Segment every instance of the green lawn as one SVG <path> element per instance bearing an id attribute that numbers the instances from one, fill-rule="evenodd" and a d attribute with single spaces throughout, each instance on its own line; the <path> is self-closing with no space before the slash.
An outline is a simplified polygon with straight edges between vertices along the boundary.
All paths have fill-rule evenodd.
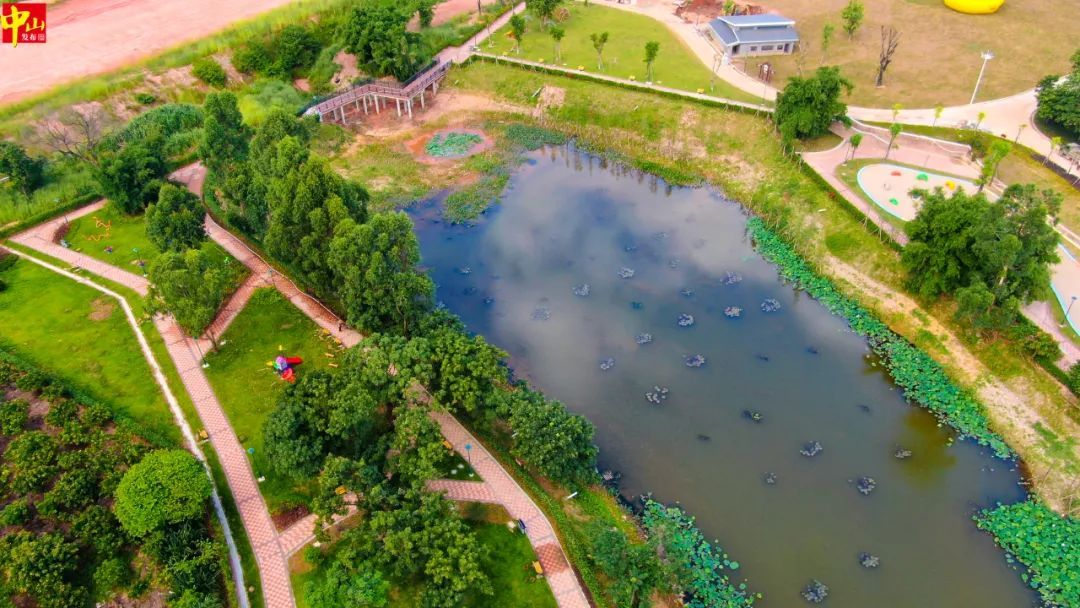
<path id="1" fill-rule="evenodd" d="M 279 355 L 302 357 L 304 362 L 296 372 L 300 376 L 313 370 L 326 368 L 333 360 L 323 353 L 339 354 L 336 347 L 311 320 L 274 290 L 259 289 L 221 338 L 225 342 L 219 352 L 208 354 L 206 374 L 243 446 L 255 452 L 251 455 L 253 470 L 257 476 L 266 476 L 260 487 L 271 513 L 306 502 L 309 489 L 277 474 L 267 465 L 262 435 L 262 426 L 286 385 L 267 363 Z"/>
<path id="2" fill-rule="evenodd" d="M 644 47 L 647 41 L 659 41 L 660 49 L 653 67 L 655 84 L 691 91 L 699 89 L 709 90 L 711 72 L 690 49 L 662 23 L 646 16 L 608 7 L 572 3 L 568 5 L 571 17 L 561 25 L 565 28 L 565 36 L 561 43 L 561 61 L 556 62 L 553 41 L 548 32 L 541 30 L 539 20 L 529 14 L 527 31 L 523 37 L 520 55 L 513 52 L 514 41 L 506 35 L 510 32 L 508 24 L 489 39 L 495 46 L 483 45 L 484 51 L 575 68 L 582 66 L 589 72 L 599 72 L 612 76 L 645 81 Z M 717 78 L 712 93 L 718 96 L 749 102 L 761 102 L 760 98 L 748 94 Z M 609 39 L 603 51 L 604 69 L 599 70 L 597 54 L 590 39 L 591 33 L 609 32 Z"/>
<path id="3" fill-rule="evenodd" d="M 474 595 L 465 599 L 463 605 L 472 608 L 554 608 L 556 603 L 545 580 L 534 572 L 531 565 L 537 558 L 527 538 L 523 535 L 507 528 L 508 515 L 502 507 L 469 503 L 456 503 L 481 544 L 488 549 L 489 555 L 481 564 L 491 581 L 494 592 L 493 596 Z M 322 570 L 313 568 L 299 557 L 294 557 L 292 561 L 293 570 L 291 580 L 298 608 L 309 608 L 304 593 L 307 584 L 321 581 Z M 419 606 L 420 584 L 398 581 L 392 581 L 390 608 L 415 608 Z M 324 549 L 329 558 L 336 549 L 336 544 Z"/>
<path id="4" fill-rule="evenodd" d="M 9 288 L 0 293 L 0 333 L 3 341 L 35 364 L 65 379 L 115 409 L 120 417 L 129 419 L 152 435 L 177 444 L 180 436 L 166 403 L 118 303 L 113 299 L 25 260 L 19 260 L 14 267 L 0 275 Z"/>

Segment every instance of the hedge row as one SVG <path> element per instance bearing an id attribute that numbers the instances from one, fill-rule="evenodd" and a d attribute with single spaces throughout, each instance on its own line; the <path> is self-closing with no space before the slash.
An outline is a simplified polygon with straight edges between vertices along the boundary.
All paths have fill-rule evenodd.
<path id="1" fill-rule="evenodd" d="M 782 276 L 820 302 L 831 312 L 844 318 L 855 332 L 865 337 L 874 353 L 882 358 L 893 379 L 903 390 L 906 399 L 926 407 L 943 422 L 953 427 L 964 437 L 968 437 L 991 449 L 999 458 L 1012 458 L 1014 453 L 1001 437 L 991 430 L 983 406 L 967 392 L 956 385 L 941 366 L 928 355 L 891 330 L 888 326 L 852 299 L 845 296 L 827 279 L 814 272 L 795 250 L 767 227 L 761 219 L 755 217 L 748 221 L 747 227 L 762 256 L 777 266 Z"/>

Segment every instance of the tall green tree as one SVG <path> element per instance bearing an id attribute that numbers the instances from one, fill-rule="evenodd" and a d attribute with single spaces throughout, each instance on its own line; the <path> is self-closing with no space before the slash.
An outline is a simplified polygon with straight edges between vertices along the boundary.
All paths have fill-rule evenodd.
<path id="1" fill-rule="evenodd" d="M 884 158 L 887 160 L 894 146 L 895 141 L 901 133 L 903 129 L 902 125 L 894 122 L 889 127 L 890 138 L 888 142 Z"/>
<path id="2" fill-rule="evenodd" d="M 603 58 L 603 50 L 609 39 L 609 32 L 603 32 L 601 33 L 594 33 L 590 34 L 590 38 L 592 45 L 598 56 L 598 69 L 602 71 L 604 69 Z"/>
<path id="3" fill-rule="evenodd" d="M 398 212 L 376 214 L 366 223 L 345 222 L 339 228 L 330 244 L 329 264 L 336 278 L 337 292 L 341 297 L 349 322 L 370 331 L 392 330 L 408 336 L 432 303 L 434 287 L 429 277 L 418 271 L 416 267 L 420 259 L 419 246 L 407 215 Z"/>
<path id="4" fill-rule="evenodd" d="M 918 214 L 905 228 L 911 240 L 903 252 L 902 262 L 907 272 L 909 286 L 923 297 L 930 298 L 953 293 L 959 305 L 958 315 L 980 329 L 1000 328 L 1012 322 L 1021 305 L 1029 302 L 1049 285 L 1050 266 L 1058 261 L 1057 251 L 1058 236 L 1051 223 L 1060 208 L 1061 196 L 1053 191 L 1039 190 L 1034 185 L 1011 185 L 998 201 L 990 202 L 981 194 L 969 195 L 961 190 L 948 197 L 940 190 L 918 192 L 923 201 Z"/>
<path id="5" fill-rule="evenodd" d="M 183 450 L 159 450 L 150 453 L 126 472 L 116 491 L 115 513 L 124 530 L 135 537 L 142 537 L 169 524 L 174 524 L 202 516 L 212 491 L 212 484 L 204 469 L 191 454 Z"/>
<path id="6" fill-rule="evenodd" d="M 563 4 L 564 0 L 534 0 L 534 2 L 530 2 L 528 6 L 536 13 L 540 20 L 542 28 L 546 28 L 552 22 L 555 11 Z"/>
<path id="7" fill-rule="evenodd" d="M 167 172 L 167 167 L 163 152 L 164 138 L 156 130 L 144 137 L 127 143 L 116 149 L 112 149 L 102 152 L 97 156 L 100 164 L 96 171 L 97 180 L 104 194 L 118 209 L 127 214 L 141 213 L 147 205 L 155 201 Z"/>
<path id="8" fill-rule="evenodd" d="M 597 447 L 593 444 L 594 426 L 582 416 L 570 414 L 560 402 L 547 400 L 542 394 L 523 388 L 512 391 L 497 391 L 493 396 L 498 414 L 508 420 L 513 431 L 513 454 L 555 481 L 564 483 L 589 482 L 595 478 Z"/>
<path id="9" fill-rule="evenodd" d="M 1037 93 L 1038 106 L 1036 114 L 1038 118 L 1051 122 L 1067 130 L 1075 138 L 1080 138 L 1080 48 L 1071 56 L 1072 72 L 1063 79 L 1058 75 L 1050 75 L 1040 80 L 1036 89 Z"/>
<path id="10" fill-rule="evenodd" d="M 417 12 L 420 24 L 422 28 L 427 28 L 431 26 L 434 16 L 434 10 L 436 3 L 434 0 L 418 0 L 417 5 Z"/>
<path id="11" fill-rule="evenodd" d="M 813 138 L 827 133 L 833 121 L 842 119 L 846 116 L 847 106 L 840 99 L 843 93 L 850 93 L 853 87 L 849 80 L 843 77 L 837 67 L 819 67 L 811 78 L 792 77 L 777 98 L 774 117 L 782 135 L 788 140 L 795 139 Z"/>
<path id="12" fill-rule="evenodd" d="M 850 38 L 853 38 L 855 34 L 862 24 L 865 16 L 865 6 L 861 0 L 849 0 L 848 4 L 841 10 L 841 17 L 843 28 Z"/>
<path id="13" fill-rule="evenodd" d="M 231 281 L 230 273 L 223 263 L 216 262 L 200 250 L 189 249 L 183 253 L 168 251 L 159 256 L 151 265 L 149 277 L 152 284 L 148 298 L 152 309 L 170 313 L 188 335 L 198 337 L 203 331 L 208 329 L 225 297 L 227 289 Z M 216 346 L 216 336 L 211 333 L 207 335 Z"/>
<path id="14" fill-rule="evenodd" d="M 199 247 L 206 237 L 203 221 L 205 212 L 198 198 L 185 188 L 179 187 L 167 182 L 160 188 L 157 202 L 148 207 L 146 213 L 146 233 L 149 240 L 160 250 L 182 251 L 186 249 Z"/>
<path id="15" fill-rule="evenodd" d="M 653 66 L 660 48 L 659 42 L 655 41 L 650 41 L 645 44 L 645 52 L 644 61 L 647 67 L 647 75 L 646 80 L 650 82 L 653 80 Z"/>
<path id="16" fill-rule="evenodd" d="M 250 129 L 245 125 L 238 107 L 236 96 L 231 92 L 211 92 L 204 101 L 203 110 L 204 114 L 203 135 L 198 151 L 199 156 L 208 170 L 223 180 L 227 179 L 239 164 L 246 160 L 248 152 L 248 141 L 251 136 Z"/>
<path id="17" fill-rule="evenodd" d="M 277 144 L 277 157 L 273 162 L 273 176 L 267 180 L 266 193 L 269 215 L 268 226 L 263 244 L 271 255 L 299 271 L 301 281 L 323 296 L 331 295 L 333 288 L 332 276 L 327 257 L 329 244 L 338 224 L 347 219 L 359 223 L 365 219 L 367 194 L 361 187 L 344 179 L 319 158 L 310 156 L 307 149 L 293 137 L 287 136 Z"/>
<path id="18" fill-rule="evenodd" d="M 587 533 L 590 543 L 589 554 L 612 583 L 610 589 L 616 604 L 621 607 L 632 608 L 649 605 L 649 598 L 653 591 L 672 581 L 671 576 L 657 557 L 657 548 L 655 542 L 631 543 L 623 532 L 605 523 L 596 521 L 588 528 Z"/>
<path id="19" fill-rule="evenodd" d="M 330 565 L 321 581 L 308 583 L 304 591 L 308 607 L 313 608 L 338 608 L 346 606 L 358 608 L 381 608 L 388 605 L 390 584 L 384 580 L 377 569 L 364 566 L 352 572 L 338 560 Z"/>
<path id="20" fill-rule="evenodd" d="M 520 54 L 520 48 L 523 37 L 526 30 L 526 24 L 524 16 L 520 14 L 515 14 L 510 18 L 509 23 L 511 30 L 511 35 L 515 42 L 514 51 Z"/>
<path id="21" fill-rule="evenodd" d="M 991 145 L 987 154 L 984 158 L 980 170 L 980 175 L 977 181 L 978 187 L 978 192 L 982 192 L 984 188 L 992 183 L 998 171 L 1000 164 L 1012 149 L 1012 144 L 1006 141 L 1000 140 L 995 140 Z"/>
<path id="22" fill-rule="evenodd" d="M 29 198 L 33 192 L 43 184 L 44 178 L 45 159 L 40 157 L 34 158 L 29 156 L 23 148 L 14 142 L 0 141 L 0 177 L 6 177 L 12 186 Z"/>
<path id="23" fill-rule="evenodd" d="M 556 62 L 561 62 L 561 41 L 565 35 L 565 28 L 558 25 L 554 25 L 549 28 L 549 34 L 552 38 L 554 42 L 554 54 Z"/>
<path id="24" fill-rule="evenodd" d="M 375 76 L 391 75 L 400 80 L 404 80 L 412 76 L 429 58 L 429 51 L 423 46 L 420 36 L 407 30 L 407 25 L 415 9 L 408 3 L 400 3 L 389 0 L 374 0 L 356 4 L 342 26 L 340 36 L 349 52 L 357 56 L 358 62 L 366 72 Z"/>
<path id="25" fill-rule="evenodd" d="M 831 23 L 827 23 L 823 26 L 822 33 L 821 44 L 822 62 L 827 62 L 828 52 L 835 29 L 835 26 Z"/>
<path id="26" fill-rule="evenodd" d="M 425 333 L 431 348 L 431 361 L 434 368 L 434 377 L 428 384 L 438 401 L 452 410 L 463 410 L 470 413 L 475 413 L 496 387 L 507 380 L 507 371 L 502 362 L 507 353 L 487 343 L 481 335 L 468 336 L 459 321 L 449 320 L 450 314 L 436 311 L 431 317 L 444 320 L 439 326 Z"/>
<path id="27" fill-rule="evenodd" d="M 438 465 L 447 457 L 447 448 L 442 444 L 443 439 L 438 424 L 428 416 L 428 409 L 420 405 L 411 405 L 396 408 L 389 463 L 390 470 L 407 482 L 418 487 L 439 475 Z"/>

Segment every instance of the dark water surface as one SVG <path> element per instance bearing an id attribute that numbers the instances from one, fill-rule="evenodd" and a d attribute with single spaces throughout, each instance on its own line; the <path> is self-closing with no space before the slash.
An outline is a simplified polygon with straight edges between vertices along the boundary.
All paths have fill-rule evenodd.
<path id="1" fill-rule="evenodd" d="M 438 284 L 438 298 L 479 333 L 509 352 L 515 371 L 596 424 L 602 464 L 623 472 L 622 489 L 628 497 L 649 491 L 664 502 L 680 501 L 695 516 L 707 537 L 717 538 L 767 607 L 807 605 L 798 593 L 812 577 L 829 585 L 828 607 L 1026 607 L 1036 601 L 991 541 L 969 519 L 977 508 L 1024 498 L 1014 464 L 997 460 L 971 442 L 952 443 L 954 434 L 922 409 L 907 405 L 884 372 L 869 356 L 865 342 L 816 302 L 780 282 L 775 268 L 758 257 L 747 240 L 743 208 L 707 189 L 667 189 L 663 183 L 568 148 L 553 148 L 531 155 L 512 180 L 503 202 L 472 227 L 447 225 L 433 201 L 413 211 L 425 261 Z M 862 551 L 880 556 L 881 567 L 868 571 L 857 563 Z M 657 406 L 644 397 L 654 386 L 669 387 L 668 398 Z M 871 495 L 861 495 L 854 482 L 864 475 L 877 481 Z M 824 450 L 813 458 L 799 454 L 804 443 L 818 441 Z M 685 366 L 686 357 L 703 354 L 707 363 L 698 369 Z M 767 314 L 760 307 L 768 297 L 780 302 L 781 310 Z M 723 312 L 728 305 L 742 307 L 742 317 L 730 320 Z M 681 313 L 694 316 L 693 326 L 679 327 Z M 899 446 L 914 454 L 903 461 L 893 456 Z M 743 416 L 746 409 L 760 411 L 760 423 Z M 652 343 L 638 345 L 636 335 L 652 333 Z M 728 272 L 740 274 L 742 281 L 728 284 Z M 600 362 L 611 358 L 615 365 L 603 372 Z M 775 474 L 776 484 L 764 483 L 766 473 Z M 634 271 L 631 278 L 620 278 L 623 267 Z"/>

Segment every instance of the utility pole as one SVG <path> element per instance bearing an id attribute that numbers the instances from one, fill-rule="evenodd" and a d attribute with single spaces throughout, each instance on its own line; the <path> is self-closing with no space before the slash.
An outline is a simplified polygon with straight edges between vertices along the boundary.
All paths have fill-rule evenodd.
<path id="1" fill-rule="evenodd" d="M 982 80 L 986 66 L 989 60 L 993 59 L 995 56 L 991 50 L 986 50 L 980 54 L 983 60 L 983 61 L 976 84 L 971 97 L 970 104 L 974 104 L 978 90 Z"/>

